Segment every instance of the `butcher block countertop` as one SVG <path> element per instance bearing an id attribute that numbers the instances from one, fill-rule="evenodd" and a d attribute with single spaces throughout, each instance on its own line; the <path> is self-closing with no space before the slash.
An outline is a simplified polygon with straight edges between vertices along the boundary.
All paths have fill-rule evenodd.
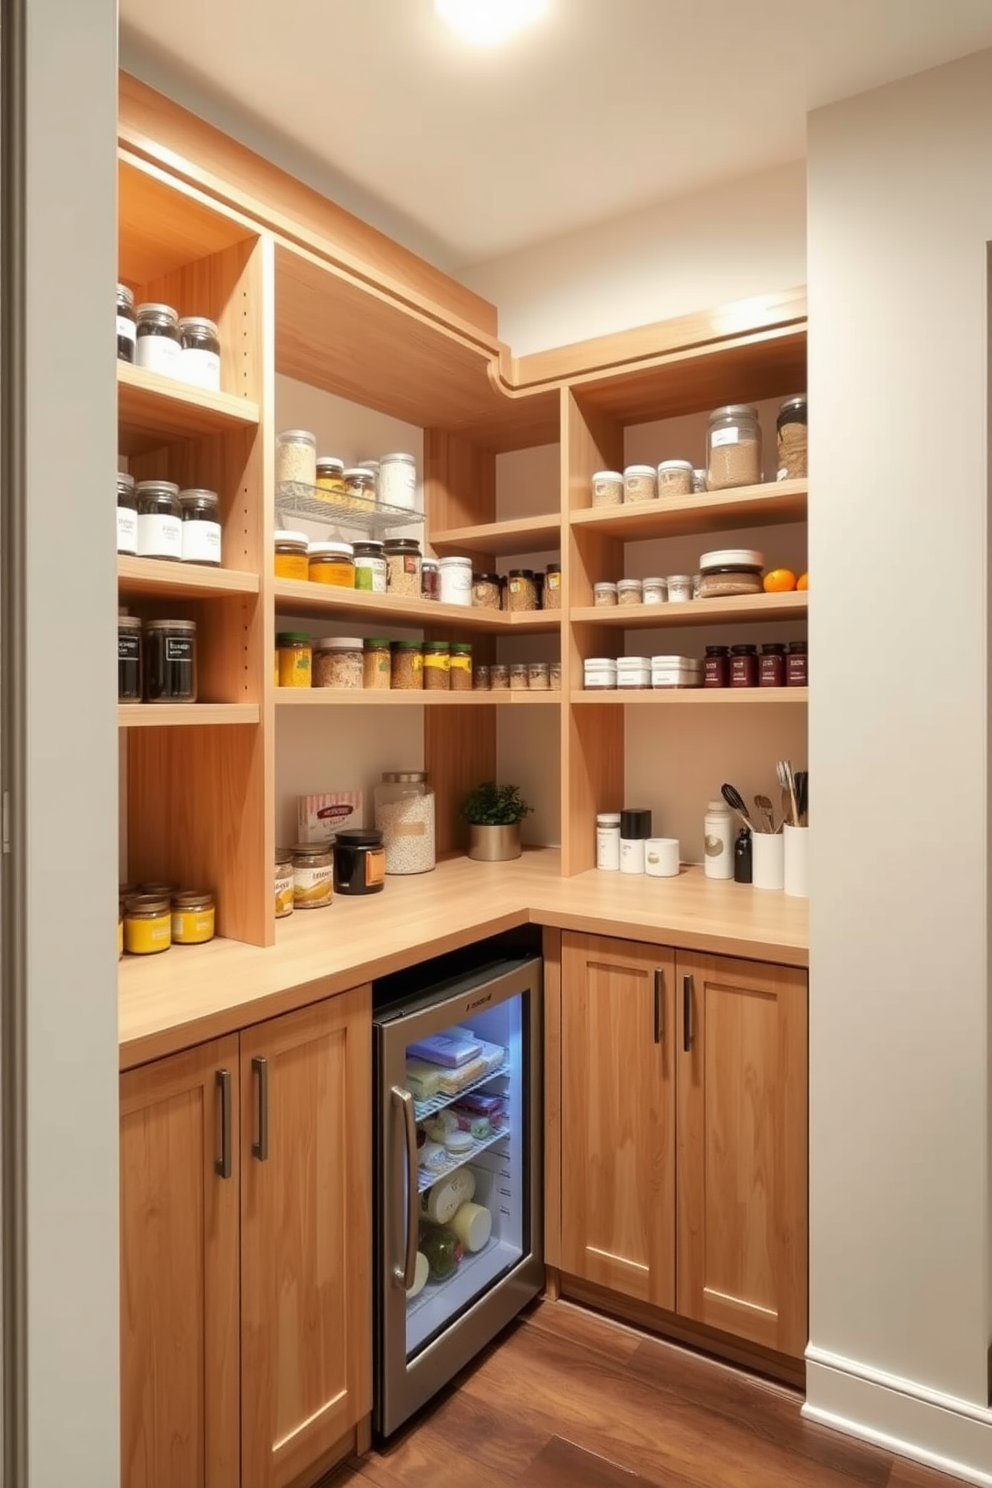
<path id="1" fill-rule="evenodd" d="M 529 923 L 803 967 L 808 965 L 808 901 L 707 878 L 700 867 L 684 868 L 676 879 L 659 879 L 592 871 L 562 879 L 557 849 L 532 849 L 513 862 L 486 864 L 456 856 L 426 875 L 388 878 L 383 893 L 360 897 L 336 896 L 331 908 L 295 914 L 277 923 L 276 946 L 263 949 L 219 938 L 200 947 L 175 947 L 155 957 L 125 957 L 119 968 L 119 1037 L 121 1069 L 126 1069 L 242 1028 L 504 930 Z"/>

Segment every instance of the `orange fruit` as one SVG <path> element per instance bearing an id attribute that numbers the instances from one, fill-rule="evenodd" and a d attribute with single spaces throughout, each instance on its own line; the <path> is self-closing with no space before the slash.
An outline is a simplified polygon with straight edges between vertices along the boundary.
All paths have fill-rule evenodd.
<path id="1" fill-rule="evenodd" d="M 795 590 L 797 586 L 796 576 L 791 570 L 783 568 L 776 568 L 765 574 L 763 582 L 764 590 L 769 593 L 786 593 Z"/>
<path id="2" fill-rule="evenodd" d="M 796 586 L 798 591 L 808 591 L 808 572 L 804 572 L 799 578 Z"/>

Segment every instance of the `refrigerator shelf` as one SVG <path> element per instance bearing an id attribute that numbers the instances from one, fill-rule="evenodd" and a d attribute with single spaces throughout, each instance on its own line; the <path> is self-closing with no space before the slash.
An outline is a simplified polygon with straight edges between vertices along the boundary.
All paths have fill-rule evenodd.
<path id="1" fill-rule="evenodd" d="M 510 1077 L 511 1071 L 510 1064 L 505 1062 L 502 1066 L 489 1072 L 470 1083 L 454 1095 L 443 1094 L 423 1101 L 414 1100 L 415 1118 L 418 1123 L 438 1113 L 449 1106 L 461 1100 L 468 1094 L 482 1088 L 491 1081 L 499 1077 Z"/>
<path id="2" fill-rule="evenodd" d="M 471 1148 L 463 1154 L 448 1157 L 442 1167 L 429 1170 L 418 1169 L 418 1192 L 423 1193 L 445 1177 L 476 1158 L 482 1153 L 500 1141 L 509 1138 L 512 1128 L 507 1124 L 486 1138 L 474 1142 Z"/>

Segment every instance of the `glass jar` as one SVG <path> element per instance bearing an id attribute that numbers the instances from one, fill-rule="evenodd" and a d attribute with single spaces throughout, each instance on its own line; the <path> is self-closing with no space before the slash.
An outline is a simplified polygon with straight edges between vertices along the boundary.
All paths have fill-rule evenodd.
<path id="1" fill-rule="evenodd" d="M 139 482 L 136 487 L 137 515 L 137 556 L 176 561 L 182 559 L 182 512 L 178 485 L 167 481 L 148 480 Z"/>
<path id="2" fill-rule="evenodd" d="M 416 509 L 417 478 L 415 457 L 408 453 L 391 453 L 382 456 L 378 472 L 378 499 L 383 505 L 412 511 Z"/>
<path id="3" fill-rule="evenodd" d="M 540 661 L 528 663 L 528 689 L 534 691 L 545 691 L 550 690 L 549 663 Z"/>
<path id="4" fill-rule="evenodd" d="M 720 407 L 711 413 L 707 431 L 707 485 L 710 492 L 760 483 L 762 475 L 761 431 L 757 411 L 752 405 L 737 404 Z"/>
<path id="5" fill-rule="evenodd" d="M 703 675 L 703 688 L 723 688 L 727 686 L 729 681 L 729 648 L 724 645 L 709 645 L 705 647 Z"/>
<path id="6" fill-rule="evenodd" d="M 449 682 L 451 691 L 471 691 L 473 679 L 472 666 L 472 644 L 467 642 L 452 642 L 450 646 L 450 673 Z"/>
<path id="7" fill-rule="evenodd" d="M 435 866 L 435 796 L 425 771 L 383 772 L 381 782 L 373 788 L 375 826 L 382 833 L 386 873 L 392 875 L 418 874 L 432 870 Z"/>
<path id="8" fill-rule="evenodd" d="M 675 459 L 660 462 L 657 469 L 658 497 L 673 497 L 691 494 L 693 468 L 690 461 Z"/>
<path id="9" fill-rule="evenodd" d="M 766 643 L 762 645 L 759 661 L 759 686 L 764 687 L 781 687 L 785 685 L 786 663 L 786 646 L 781 643 Z"/>
<path id="10" fill-rule="evenodd" d="M 313 844 L 298 844 L 293 848 L 294 910 L 315 909 L 332 904 L 333 888 L 333 860 L 330 848 L 326 843 Z"/>
<path id="11" fill-rule="evenodd" d="M 472 569 L 471 558 L 459 556 L 447 556 L 438 561 L 440 585 L 440 602 L 448 604 L 466 606 L 472 605 Z"/>
<path id="12" fill-rule="evenodd" d="M 668 603 L 685 603 L 693 600 L 693 575 L 670 575 L 667 579 Z"/>
<path id="13" fill-rule="evenodd" d="M 537 593 L 533 571 L 525 569 L 509 570 L 508 577 L 508 610 L 512 613 L 535 611 L 538 607 Z"/>
<path id="14" fill-rule="evenodd" d="M 338 587 L 355 589 L 355 569 L 352 545 L 343 541 L 311 542 L 308 548 L 308 577 L 311 582 Z"/>
<path id="15" fill-rule="evenodd" d="M 730 648 L 730 675 L 729 686 L 733 688 L 747 688 L 756 686 L 758 678 L 757 646 L 748 644 L 735 645 Z"/>
<path id="16" fill-rule="evenodd" d="M 363 640 L 353 637 L 324 637 L 313 642 L 312 659 L 312 686 L 319 688 L 333 688 L 345 690 L 360 690 L 363 686 Z"/>
<path id="17" fill-rule="evenodd" d="M 796 641 L 789 643 L 786 661 L 786 685 L 806 687 L 808 683 L 808 646 L 806 641 Z"/>
<path id="18" fill-rule="evenodd" d="M 641 605 L 642 601 L 642 582 L 638 579 L 623 579 L 617 582 L 617 600 L 619 606 Z"/>
<path id="19" fill-rule="evenodd" d="M 137 505 L 134 477 L 124 472 L 117 472 L 117 550 L 118 554 L 137 555 Z"/>
<path id="20" fill-rule="evenodd" d="M 383 545 L 387 568 L 387 592 L 398 597 L 421 598 L 422 588 L 421 564 L 422 558 L 419 543 L 413 539 L 387 539 Z"/>
<path id="21" fill-rule="evenodd" d="M 357 460 L 355 468 L 362 471 L 371 476 L 373 497 L 378 500 L 379 473 L 380 471 L 380 461 L 372 459 Z"/>
<path id="22" fill-rule="evenodd" d="M 765 557 L 760 550 L 718 550 L 702 554 L 700 560 L 701 573 L 698 597 L 704 599 L 763 594 L 762 574 Z"/>
<path id="23" fill-rule="evenodd" d="M 490 690 L 509 690 L 510 684 L 508 663 L 491 663 L 490 670 Z"/>
<path id="24" fill-rule="evenodd" d="M 308 554 L 308 538 L 304 532 L 285 529 L 274 531 L 274 571 L 276 577 L 296 581 L 306 581 L 309 575 Z"/>
<path id="25" fill-rule="evenodd" d="M 350 895 L 360 895 L 381 892 L 384 886 L 385 858 L 382 831 L 375 829 L 346 829 L 337 832 L 333 845 L 333 880 L 335 892 Z"/>
<path id="26" fill-rule="evenodd" d="M 444 641 L 425 641 L 423 645 L 423 686 L 425 690 L 431 691 L 435 690 L 448 691 L 450 670 L 450 644 Z"/>
<path id="27" fill-rule="evenodd" d="M 509 663 L 509 686 L 511 691 L 518 690 L 528 690 L 528 667 L 526 663 Z"/>
<path id="28" fill-rule="evenodd" d="M 374 507 L 376 496 L 376 484 L 374 472 L 363 466 L 357 466 L 344 470 L 343 475 L 345 489 L 343 500 L 345 505 L 370 510 Z"/>
<path id="29" fill-rule="evenodd" d="M 117 358 L 128 363 L 135 363 L 136 323 L 133 292 L 124 284 L 118 282 L 116 296 Z"/>
<path id="30" fill-rule="evenodd" d="M 621 472 L 604 470 L 593 474 L 591 482 L 592 507 L 615 506 L 622 504 L 624 493 L 624 477 Z"/>
<path id="31" fill-rule="evenodd" d="M 278 686 L 283 687 L 306 688 L 311 687 L 312 661 L 312 646 L 310 633 L 298 632 L 285 632 L 277 634 L 276 641 L 278 672 Z"/>
<path id="32" fill-rule="evenodd" d="M 808 474 L 808 419 L 806 394 L 793 396 L 782 403 L 776 420 L 777 436 L 777 479 L 805 479 Z"/>
<path id="33" fill-rule="evenodd" d="M 367 690 L 389 690 L 391 685 L 391 656 L 389 640 L 384 638 L 365 638 L 363 645 L 363 687 Z"/>
<path id="34" fill-rule="evenodd" d="M 664 603 L 668 602 L 668 589 L 667 580 L 662 577 L 653 576 L 646 578 L 642 581 L 642 604 L 649 605 Z"/>
<path id="35" fill-rule="evenodd" d="M 173 944 L 188 945 L 204 944 L 213 939 L 215 932 L 215 897 L 207 891 L 187 890 L 172 895 L 171 936 Z"/>
<path id="36" fill-rule="evenodd" d="M 499 610 L 501 606 L 501 580 L 498 574 L 481 572 L 472 574 L 472 606 L 492 610 Z"/>
<path id="37" fill-rule="evenodd" d="M 171 942 L 171 903 L 168 897 L 149 894 L 134 894 L 127 899 L 124 906 L 124 949 L 130 954 L 155 954 L 169 949 Z"/>
<path id="38" fill-rule="evenodd" d="M 346 492 L 343 461 L 335 457 L 321 456 L 315 460 L 315 493 L 319 499 L 340 503 Z"/>
<path id="39" fill-rule="evenodd" d="M 220 367 L 220 344 L 218 328 L 215 322 L 206 317 L 188 316 L 180 318 L 179 325 L 181 351 L 178 375 L 186 382 L 211 391 L 220 391 L 221 384 Z"/>
<path id="40" fill-rule="evenodd" d="M 387 587 L 387 567 L 381 541 L 368 539 L 353 543 L 354 579 L 354 588 L 359 591 L 385 594 Z"/>
<path id="41" fill-rule="evenodd" d="M 183 561 L 194 562 L 211 566 L 220 566 L 222 559 L 222 530 L 220 522 L 219 498 L 216 492 L 202 488 L 179 491 L 182 523 L 181 537 L 182 547 L 181 556 Z"/>
<path id="42" fill-rule="evenodd" d="M 304 495 L 310 495 L 316 483 L 316 438 L 311 431 L 300 429 L 289 429 L 278 432 L 276 456 L 276 480 L 279 485 L 290 484 L 305 487 Z"/>
<path id="43" fill-rule="evenodd" d="M 624 471 L 624 502 L 628 504 L 640 504 L 658 499 L 656 467 L 649 465 L 628 465 Z"/>
<path id="44" fill-rule="evenodd" d="M 561 691 L 561 678 L 562 674 L 560 661 L 554 661 L 549 664 L 549 689 L 553 691 Z"/>
<path id="45" fill-rule="evenodd" d="M 560 610 L 561 606 L 562 580 L 560 561 L 546 565 L 542 607 L 546 610 Z"/>
<path id="46" fill-rule="evenodd" d="M 290 849 L 277 849 L 275 856 L 275 877 L 274 881 L 275 903 L 275 918 L 286 918 L 293 913 L 294 903 L 294 887 L 293 854 Z"/>
<path id="47" fill-rule="evenodd" d="M 178 376 L 181 353 L 180 336 L 178 315 L 174 308 L 165 304 L 145 303 L 137 307 L 136 318 L 135 364 L 148 370 L 173 377 Z"/>
<path id="48" fill-rule="evenodd" d="M 396 690 L 421 690 L 423 686 L 423 664 L 422 643 L 418 641 L 400 640 L 391 643 L 391 689 Z"/>
<path id="49" fill-rule="evenodd" d="M 593 603 L 595 607 L 615 607 L 618 603 L 618 584 L 607 580 L 593 584 Z"/>
<path id="50" fill-rule="evenodd" d="M 424 558 L 421 565 L 421 592 L 423 599 L 431 601 L 440 601 L 441 595 L 441 586 L 439 564 L 438 560 Z"/>
<path id="51" fill-rule="evenodd" d="M 490 671 L 490 666 L 486 664 L 479 664 L 474 667 L 473 672 L 473 690 L 484 691 L 489 691 L 491 686 Z"/>
<path id="52" fill-rule="evenodd" d="M 140 702 L 142 698 L 142 670 L 141 661 L 142 639 L 142 623 L 139 618 L 131 616 L 118 616 L 118 702 Z"/>
<path id="53" fill-rule="evenodd" d="M 149 703 L 195 703 L 197 698 L 197 626 L 193 621 L 164 619 L 145 622 L 143 630 L 143 677 L 145 701 Z"/>
<path id="54" fill-rule="evenodd" d="M 699 468 L 693 468 L 691 479 L 691 490 L 693 494 L 701 494 L 707 492 L 707 473 L 705 469 Z"/>

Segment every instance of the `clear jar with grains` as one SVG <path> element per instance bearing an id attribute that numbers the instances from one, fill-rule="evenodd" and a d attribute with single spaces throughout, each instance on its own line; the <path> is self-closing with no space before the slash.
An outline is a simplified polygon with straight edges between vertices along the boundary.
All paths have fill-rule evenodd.
<path id="1" fill-rule="evenodd" d="M 509 570 L 508 579 L 508 609 L 511 613 L 535 611 L 538 607 L 537 589 L 533 571 L 526 569 Z"/>
<path id="2" fill-rule="evenodd" d="M 357 466 L 344 470 L 343 475 L 345 491 L 342 499 L 345 505 L 370 510 L 374 507 L 376 498 L 376 487 L 375 474 L 364 466 Z"/>
<path id="3" fill-rule="evenodd" d="M 276 478 L 278 484 L 290 484 L 313 488 L 316 484 L 316 437 L 311 431 L 300 429 L 288 429 L 277 433 Z"/>
<path id="4" fill-rule="evenodd" d="M 474 667 L 473 674 L 473 690 L 484 691 L 490 690 L 490 667 L 486 664 L 479 664 Z"/>
<path id="5" fill-rule="evenodd" d="M 360 637 L 325 637 L 314 641 L 312 659 L 312 686 L 322 688 L 333 688 L 345 690 L 360 690 L 363 686 L 363 643 Z"/>
<path id="6" fill-rule="evenodd" d="M 498 574 L 482 572 L 472 574 L 472 606 L 499 611 L 501 607 L 501 580 Z"/>
<path id="7" fill-rule="evenodd" d="M 274 572 L 276 577 L 294 581 L 305 581 L 309 578 L 308 539 L 305 533 L 293 530 L 283 529 L 274 532 Z"/>
<path id="8" fill-rule="evenodd" d="M 806 478 L 808 474 L 808 419 L 806 394 L 793 396 L 782 403 L 777 416 L 777 480 Z"/>
<path id="9" fill-rule="evenodd" d="M 618 602 L 618 584 L 607 580 L 593 584 L 593 603 L 595 607 L 615 607 Z"/>
<path id="10" fill-rule="evenodd" d="M 294 889 L 293 852 L 288 849 L 277 849 L 275 856 L 275 877 L 274 881 L 275 901 L 275 918 L 287 917 L 292 914 L 294 907 Z"/>
<path id="11" fill-rule="evenodd" d="M 222 559 L 222 534 L 218 493 L 207 489 L 199 488 L 179 491 L 182 520 L 182 560 L 213 566 L 220 566 Z"/>
<path id="12" fill-rule="evenodd" d="M 638 579 L 623 579 L 617 582 L 617 599 L 620 606 L 640 605 L 642 601 L 642 581 Z"/>
<path id="13" fill-rule="evenodd" d="M 702 554 L 700 560 L 700 584 L 697 598 L 708 599 L 748 595 L 758 595 L 763 593 L 762 573 L 765 555 L 759 550 L 729 550 L 718 550 Z"/>
<path id="14" fill-rule="evenodd" d="M 117 358 L 130 363 L 134 363 L 135 357 L 136 323 L 133 292 L 124 284 L 118 282 L 116 296 L 116 314 Z"/>
<path id="15" fill-rule="evenodd" d="M 550 679 L 549 666 L 547 662 L 536 661 L 528 663 L 528 689 L 534 691 L 546 691 L 550 689 Z"/>
<path id="16" fill-rule="evenodd" d="M 146 480 L 138 483 L 136 487 L 137 515 L 137 556 L 176 561 L 182 559 L 182 511 L 178 485 L 168 481 Z"/>
<path id="17" fill-rule="evenodd" d="M 561 691 L 562 670 L 560 661 L 554 661 L 549 664 L 549 689 L 553 691 Z"/>
<path id="18" fill-rule="evenodd" d="M 137 503 L 134 477 L 124 472 L 117 472 L 117 550 L 118 554 L 137 555 Z"/>
<path id="19" fill-rule="evenodd" d="M 707 492 L 707 473 L 705 468 L 693 468 L 691 479 L 691 490 L 692 494 L 700 494 Z"/>
<path id="20" fill-rule="evenodd" d="M 662 461 L 657 468 L 658 497 L 691 495 L 693 468 L 690 461 L 678 459 Z"/>
<path id="21" fill-rule="evenodd" d="M 387 567 L 381 540 L 369 540 L 356 541 L 353 545 L 354 577 L 354 586 L 356 590 L 374 593 L 385 593 L 387 588 Z"/>
<path id="22" fill-rule="evenodd" d="M 149 703 L 195 703 L 197 699 L 197 627 L 194 621 L 164 619 L 145 622 L 143 631 L 142 666 L 145 701 Z"/>
<path id="23" fill-rule="evenodd" d="M 761 429 L 757 411 L 753 405 L 738 404 L 720 407 L 712 412 L 709 419 L 706 444 L 707 460 L 707 486 L 710 491 L 715 491 L 760 483 L 762 475 Z"/>
<path id="24" fill-rule="evenodd" d="M 511 691 L 528 689 L 529 682 L 528 677 L 528 664 L 522 663 L 509 663 L 509 686 Z"/>
<path id="25" fill-rule="evenodd" d="M 448 691 L 450 672 L 450 643 L 443 641 L 432 640 L 423 642 L 423 686 L 425 691 Z"/>
<path id="26" fill-rule="evenodd" d="M 309 688 L 311 684 L 312 670 L 312 643 L 310 633 L 300 632 L 283 632 L 276 636 L 278 682 L 279 687 Z"/>
<path id="27" fill-rule="evenodd" d="M 212 391 L 221 391 L 221 369 L 219 332 L 216 323 L 207 317 L 188 316 L 180 318 L 179 325 L 181 352 L 179 362 L 178 376 L 190 384 Z"/>
<path id="28" fill-rule="evenodd" d="M 364 640 L 363 647 L 363 687 L 367 690 L 389 690 L 391 685 L 391 658 L 390 643 L 388 639 L 371 637 Z"/>
<path id="29" fill-rule="evenodd" d="M 418 771 L 383 772 L 381 783 L 373 788 L 375 826 L 383 835 L 386 874 L 417 874 L 430 871 L 435 867 L 435 797 L 426 772 Z"/>
<path id="30" fill-rule="evenodd" d="M 165 375 L 178 377 L 181 352 L 179 321 L 176 310 L 167 304 L 149 303 L 138 305 L 136 313 L 136 335 L 135 362 L 137 366 Z"/>
<path id="31" fill-rule="evenodd" d="M 617 471 L 603 470 L 593 474 L 591 484 L 592 505 L 596 507 L 605 506 L 614 506 L 622 504 L 624 495 L 624 475 Z"/>
<path id="32" fill-rule="evenodd" d="M 491 663 L 490 670 L 490 690 L 509 690 L 510 684 L 509 666 L 505 663 Z"/>
<path id="33" fill-rule="evenodd" d="M 391 688 L 395 690 L 421 690 L 423 686 L 423 662 L 422 643 L 418 641 L 399 640 L 391 643 Z"/>
<path id="34" fill-rule="evenodd" d="M 421 571 L 422 557 L 419 543 L 413 539 L 388 539 L 383 545 L 387 568 L 387 592 L 399 597 L 418 598 L 422 597 L 422 575 Z"/>
<path id="35" fill-rule="evenodd" d="M 355 569 L 352 544 L 336 541 L 310 542 L 308 549 L 308 577 L 310 582 L 351 589 L 355 589 Z"/>
<path id="36" fill-rule="evenodd" d="M 450 675 L 449 682 L 451 691 L 471 691 L 473 682 L 472 653 L 472 644 L 467 642 L 452 642 L 450 646 Z"/>
<path id="37" fill-rule="evenodd" d="M 658 496 L 657 481 L 657 471 L 655 466 L 634 464 L 624 468 L 624 503 L 629 504 L 639 504 L 655 500 Z"/>
<path id="38" fill-rule="evenodd" d="M 561 566 L 560 562 L 549 563 L 546 567 L 542 607 L 546 610 L 560 610 L 561 606 L 562 581 Z"/>
<path id="39" fill-rule="evenodd" d="M 332 903 L 333 887 L 333 859 L 329 846 L 325 843 L 311 844 L 296 844 L 293 851 L 294 897 L 294 910 L 324 908 Z"/>

